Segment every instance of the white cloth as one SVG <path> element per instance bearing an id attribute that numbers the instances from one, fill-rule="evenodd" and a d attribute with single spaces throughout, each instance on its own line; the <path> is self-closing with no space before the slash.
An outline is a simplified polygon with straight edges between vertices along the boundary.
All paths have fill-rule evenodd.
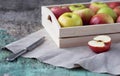
<path id="1" fill-rule="evenodd" d="M 56 46 L 56 45 L 48 35 L 44 29 L 39 31 L 38 31 L 26 37 L 5 46 L 6 48 L 10 50 L 14 53 L 16 53 L 20 51 L 31 44 L 35 41 L 42 37 L 42 36 L 46 36 L 46 41 L 41 45 L 32 51 L 27 53 L 28 54 L 23 55 L 23 57 L 30 58 L 36 58 L 41 61 L 45 63 L 47 63 L 56 66 L 68 68 L 72 68 L 79 67 L 75 64 L 79 65 L 84 68 L 90 71 L 101 73 L 108 73 L 116 75 L 120 74 L 120 43 L 114 44 L 113 44 L 111 49 L 110 51 L 98 54 L 93 53 L 88 47 L 88 46 L 75 47 L 69 48 L 63 48 L 61 49 Z"/>

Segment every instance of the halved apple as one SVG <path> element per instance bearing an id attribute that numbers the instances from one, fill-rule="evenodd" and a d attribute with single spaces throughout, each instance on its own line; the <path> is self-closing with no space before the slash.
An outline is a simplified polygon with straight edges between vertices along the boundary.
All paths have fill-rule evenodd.
<path id="1" fill-rule="evenodd" d="M 96 53 L 100 53 L 105 52 L 109 50 L 111 45 L 111 38 L 107 35 L 100 35 L 95 37 L 94 36 L 93 40 L 89 41 L 88 44 L 91 50 Z"/>

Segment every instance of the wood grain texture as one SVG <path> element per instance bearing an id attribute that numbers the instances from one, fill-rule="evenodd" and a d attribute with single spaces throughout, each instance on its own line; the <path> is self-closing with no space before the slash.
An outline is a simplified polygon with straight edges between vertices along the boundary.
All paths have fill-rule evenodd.
<path id="1" fill-rule="evenodd" d="M 65 4 L 63 5 L 54 5 L 44 6 L 40 7 L 43 9 L 41 9 L 42 15 L 41 14 L 42 19 L 41 17 L 42 24 L 53 40 L 57 45 L 60 48 L 72 47 L 76 46 L 87 45 L 87 42 L 91 40 L 92 40 L 93 37 L 99 35 L 108 35 L 112 38 L 113 42 L 118 42 L 120 39 L 119 40 L 120 34 L 120 30 L 119 25 L 120 25 L 119 23 L 109 24 L 102 24 L 87 26 L 87 25 L 82 26 L 70 27 L 66 28 L 62 27 L 61 26 L 56 18 L 50 9 L 51 8 L 55 6 L 65 6 L 69 5 L 68 6 L 72 4 Z M 84 5 L 88 5 L 91 3 L 89 2 L 85 3 L 84 4 Z M 106 3 L 108 3 L 107 1 Z"/>
<path id="2" fill-rule="evenodd" d="M 6 57 L 10 55 L 11 53 L 12 55 L 12 53 L 6 50 L 2 50 L 0 49 L 0 76 L 112 76 L 114 75 L 105 74 L 101 74 L 90 72 L 82 68 L 73 69 L 69 69 L 68 71 L 68 69 L 56 67 L 48 64 L 43 63 L 35 59 L 31 59 L 23 58 L 21 57 L 16 60 L 17 61 L 12 62 L 8 62 L 4 60 L 5 58 Z M 11 42 L 17 40 L 13 38 L 14 37 L 10 35 L 4 30 L 0 30 L 0 48 L 7 44 Z"/>

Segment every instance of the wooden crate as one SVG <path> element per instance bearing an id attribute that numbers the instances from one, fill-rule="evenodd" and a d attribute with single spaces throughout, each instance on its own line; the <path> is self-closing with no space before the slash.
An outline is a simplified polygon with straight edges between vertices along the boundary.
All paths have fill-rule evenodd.
<path id="1" fill-rule="evenodd" d="M 90 39 L 91 41 L 93 37 L 97 35 L 109 35 L 112 39 L 113 42 L 119 42 L 120 40 L 120 23 L 107 24 L 93 25 L 95 26 L 90 25 L 92 26 L 87 25 L 89 26 L 78 26 L 74 27 L 62 28 L 58 22 L 56 18 L 50 9 L 51 7 L 56 6 L 64 6 L 73 5 L 71 4 L 62 4 L 60 5 L 56 5 L 42 6 L 41 11 L 42 9 L 42 24 L 51 37 L 57 45 L 57 46 L 61 48 L 66 47 L 71 47 L 76 46 L 87 45 L 87 43 Z M 87 6 L 90 4 L 89 2 L 87 3 L 81 3 Z"/>

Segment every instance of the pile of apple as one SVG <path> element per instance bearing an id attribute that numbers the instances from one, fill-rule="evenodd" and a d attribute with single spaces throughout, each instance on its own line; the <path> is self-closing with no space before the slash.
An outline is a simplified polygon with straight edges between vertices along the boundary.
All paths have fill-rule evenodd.
<path id="1" fill-rule="evenodd" d="M 49 9 L 54 13 L 54 14 L 61 26 L 62 27 L 68 27 L 77 26 L 90 25 L 103 24 L 118 23 L 120 22 L 120 2 L 111 2 L 107 3 L 99 2 L 95 2 L 91 3 L 87 6 L 83 4 L 74 4 L 66 6 L 55 6 Z"/>

